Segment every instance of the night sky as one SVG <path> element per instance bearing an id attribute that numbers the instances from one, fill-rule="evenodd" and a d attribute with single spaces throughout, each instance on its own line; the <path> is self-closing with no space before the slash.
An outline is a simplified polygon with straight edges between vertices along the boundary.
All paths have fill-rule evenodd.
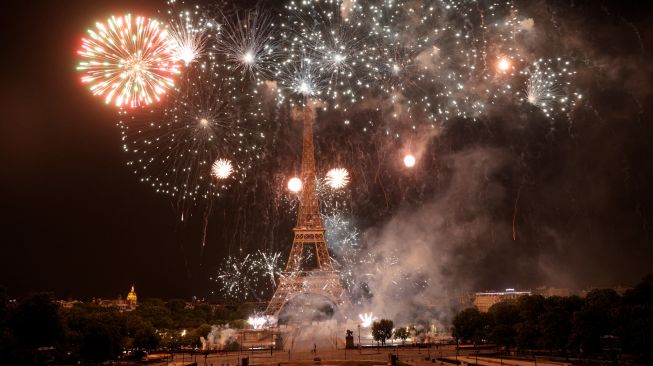
<path id="1" fill-rule="evenodd" d="M 164 1 L 120 1 L 102 3 L 85 1 L 15 2 L 11 11 L 0 11 L 3 32 L 0 153 L 0 207 L 2 214 L 0 262 L 0 282 L 15 297 L 34 291 L 53 291 L 59 298 L 123 297 L 133 282 L 140 296 L 171 298 L 205 297 L 210 286 L 207 279 L 217 263 L 235 246 L 224 238 L 232 237 L 227 217 L 238 216 L 246 209 L 250 222 L 257 222 L 256 211 L 266 194 L 249 194 L 250 202 L 224 201 L 210 218 L 209 241 L 203 254 L 198 249 L 201 226 L 198 219 L 181 225 L 169 199 L 142 185 L 125 165 L 115 110 L 93 97 L 79 81 L 75 52 L 87 27 L 108 15 L 125 12 L 154 14 Z M 639 2 L 575 1 L 525 3 L 524 10 L 537 17 L 539 11 L 561 14 L 558 37 L 592 57 L 592 66 L 579 70 L 579 82 L 590 101 L 576 112 L 575 122 L 558 122 L 552 133 L 536 117 L 532 127 L 518 127 L 519 111 L 497 111 L 481 126 L 463 122 L 443 133 L 436 144 L 429 144 L 427 155 L 445 162 L 426 166 L 435 168 L 410 179 L 446 174 L 477 151 L 488 151 L 512 166 L 523 164 L 523 168 L 507 169 L 499 165 L 496 181 L 507 193 L 494 208 L 482 211 L 497 216 L 497 236 L 503 235 L 505 244 L 469 246 L 469 251 L 487 250 L 481 259 L 475 254 L 464 280 L 477 290 L 515 285 L 526 287 L 544 284 L 573 287 L 629 285 L 653 270 L 653 164 L 653 110 L 652 13 Z M 444 187 L 457 178 L 452 172 L 447 179 L 436 179 L 419 192 L 390 192 L 390 204 L 375 202 L 376 180 L 368 180 L 365 199 L 354 206 L 364 232 L 382 239 L 383 226 L 399 213 L 441 206 L 438 197 L 452 191 Z M 274 248 L 282 250 L 291 243 L 291 214 L 277 228 Z M 514 242 L 505 223 L 511 223 L 515 195 L 520 188 L 519 242 Z M 257 248 L 254 237 L 244 234 L 242 248 Z M 453 249 L 461 258 L 449 263 L 464 266 L 471 259 Z M 323 145 L 318 152 L 318 160 L 324 160 L 330 145 Z M 291 165 L 299 151 L 285 148 Z M 546 262 L 546 270 L 519 269 Z M 563 267 L 565 275 L 553 276 L 546 271 L 558 272 Z M 382 214 L 374 213 L 378 205 L 385 210 Z"/>

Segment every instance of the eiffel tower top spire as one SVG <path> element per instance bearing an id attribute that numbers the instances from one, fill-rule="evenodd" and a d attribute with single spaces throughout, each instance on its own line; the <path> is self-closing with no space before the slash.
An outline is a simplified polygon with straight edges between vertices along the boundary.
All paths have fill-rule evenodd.
<path id="1" fill-rule="evenodd" d="M 299 210 L 295 230 L 324 230 L 322 220 L 320 215 L 316 189 L 316 175 L 315 152 L 313 138 L 313 110 L 308 101 L 303 108 L 303 135 L 302 168 L 301 176 L 302 186 L 302 190 Z"/>

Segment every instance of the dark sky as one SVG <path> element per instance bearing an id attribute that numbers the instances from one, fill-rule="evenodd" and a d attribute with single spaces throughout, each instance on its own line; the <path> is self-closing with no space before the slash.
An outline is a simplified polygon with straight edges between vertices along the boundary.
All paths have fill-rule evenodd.
<path id="1" fill-rule="evenodd" d="M 1 11 L 2 63 L 0 158 L 0 208 L 2 215 L 0 238 L 0 280 L 14 296 L 40 290 L 54 291 L 58 297 L 114 297 L 127 291 L 133 282 L 144 297 L 176 297 L 205 296 L 207 271 L 202 269 L 195 255 L 188 255 L 184 247 L 197 244 L 196 228 L 180 225 L 169 201 L 138 182 L 125 165 L 114 110 L 104 106 L 79 83 L 75 54 L 81 36 L 94 21 L 122 11 L 153 13 L 163 0 L 98 2 L 92 1 L 53 1 L 15 2 L 11 11 Z M 650 229 L 653 216 L 651 158 L 651 70 L 638 70 L 636 64 L 631 68 L 620 68 L 621 75 L 606 77 L 609 81 L 592 85 L 598 110 L 593 127 L 581 126 L 570 154 L 554 156 L 563 172 L 581 180 L 587 168 L 591 178 L 574 186 L 586 185 L 594 199 L 571 225 L 584 227 L 597 237 L 579 238 L 583 232 L 576 233 L 573 243 L 584 242 L 582 252 L 602 252 L 621 256 L 619 261 L 605 259 L 605 270 L 611 274 L 600 279 L 611 284 L 633 281 L 653 270 Z M 619 59 L 622 54 L 629 55 L 632 51 L 618 43 L 632 43 L 634 38 L 630 24 L 639 32 L 646 49 L 639 61 L 644 66 L 650 62 L 650 12 L 635 2 L 620 5 L 596 2 L 596 14 L 589 12 L 586 20 L 579 20 L 581 36 L 604 48 L 596 53 Z M 607 34 L 601 31 L 604 10 L 612 12 L 609 17 L 623 33 Z M 620 77 L 626 82 L 638 81 L 629 100 L 627 91 L 610 89 Z M 603 235 L 609 235 L 611 244 L 606 248 L 591 245 L 593 241 L 603 243 Z M 547 188 L 537 191 L 541 201 L 548 201 Z M 581 120 L 586 124 L 593 112 L 589 109 Z M 587 275 L 584 283 L 591 283 L 591 275 Z M 640 105 L 641 113 L 632 112 Z M 637 265 L 628 269 L 630 261 Z M 596 35 L 586 34 L 595 29 Z"/>

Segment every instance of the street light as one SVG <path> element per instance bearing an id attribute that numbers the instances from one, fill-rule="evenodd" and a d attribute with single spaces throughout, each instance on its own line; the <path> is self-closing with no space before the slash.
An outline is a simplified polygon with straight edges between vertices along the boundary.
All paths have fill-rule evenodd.
<path id="1" fill-rule="evenodd" d="M 361 326 L 362 325 L 358 324 L 358 332 L 359 348 L 359 353 L 362 354 L 362 350 L 361 337 Z"/>

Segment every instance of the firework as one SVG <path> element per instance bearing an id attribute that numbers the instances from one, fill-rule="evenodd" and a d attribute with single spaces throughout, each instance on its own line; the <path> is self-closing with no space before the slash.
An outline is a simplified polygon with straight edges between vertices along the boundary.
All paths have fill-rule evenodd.
<path id="1" fill-rule="evenodd" d="M 276 323 L 274 317 L 266 315 L 256 314 L 254 315 L 249 317 L 247 321 L 247 323 L 253 327 L 253 329 L 261 329 L 269 325 L 272 325 Z"/>
<path id="2" fill-rule="evenodd" d="M 203 17 L 198 6 L 193 10 L 177 10 L 175 6 L 176 2 L 173 0 L 168 0 L 169 9 L 168 14 L 170 18 L 167 29 L 174 47 L 174 55 L 175 59 L 180 60 L 187 66 L 191 63 L 201 58 L 205 51 L 211 37 L 211 31 L 218 26 L 212 21 Z"/>
<path id="3" fill-rule="evenodd" d="M 404 156 L 403 161 L 404 165 L 409 168 L 415 167 L 416 161 L 415 157 L 411 154 L 408 154 Z"/>
<path id="4" fill-rule="evenodd" d="M 336 189 L 340 189 L 345 187 L 349 182 L 349 174 L 347 170 L 343 168 L 333 168 L 327 172 L 326 177 L 326 182 L 331 188 Z"/>
<path id="5" fill-rule="evenodd" d="M 556 112 L 565 113 L 575 106 L 576 102 L 583 97 L 578 91 L 573 90 L 572 83 L 576 73 L 571 62 L 560 58 L 554 59 L 539 59 L 534 62 L 520 73 L 527 77 L 525 89 L 522 94 L 521 100 L 540 109 L 547 117 L 552 117 Z"/>
<path id="6" fill-rule="evenodd" d="M 345 288 L 354 289 L 358 284 L 358 278 L 357 273 L 360 264 L 361 250 L 359 243 L 360 232 L 353 222 L 346 210 L 347 205 L 322 205 L 331 212 L 323 217 L 325 228 L 325 234 L 328 245 L 336 267 L 340 273 L 341 279 Z"/>
<path id="7" fill-rule="evenodd" d="M 277 46 L 275 29 L 270 16 L 259 8 L 244 15 L 237 13 L 232 17 L 228 17 L 223 14 L 221 18 L 223 23 L 220 32 L 220 37 L 215 49 L 226 56 L 226 60 L 238 70 L 251 77 L 259 80 L 268 77 L 279 54 L 279 50 Z"/>
<path id="8" fill-rule="evenodd" d="M 372 53 L 373 43 L 368 37 L 365 23 L 355 21 L 342 12 L 342 3 L 338 1 L 323 2 L 319 1 L 307 1 L 300 4 L 292 2 L 285 7 L 287 19 L 280 26 L 279 44 L 284 53 L 273 76 L 281 83 L 280 100 L 290 99 L 292 104 L 302 104 L 305 97 L 309 96 L 315 100 L 326 101 L 335 109 L 340 109 L 343 104 L 352 105 L 363 98 L 358 92 L 369 88 L 375 72 L 374 64 L 369 61 L 379 56 Z M 351 4 L 354 8 L 359 5 Z"/>
<path id="9" fill-rule="evenodd" d="M 368 313 L 365 313 L 359 314 L 359 318 L 361 321 L 361 325 L 363 328 L 367 328 L 371 327 L 373 322 L 378 319 L 378 318 L 374 316 L 372 312 Z"/>
<path id="10" fill-rule="evenodd" d="M 359 234 L 358 230 L 351 219 L 348 216 L 344 209 L 333 208 L 331 213 L 327 215 L 323 215 L 323 219 L 325 224 L 326 230 L 327 241 L 333 254 L 339 257 L 344 257 L 352 254 L 350 250 L 358 246 L 358 238 Z"/>
<path id="11" fill-rule="evenodd" d="M 212 175 L 218 179 L 225 179 L 229 177 L 233 171 L 233 167 L 230 161 L 225 159 L 217 159 L 212 166 L 211 173 L 212 171 Z"/>
<path id="12" fill-rule="evenodd" d="M 322 93 L 326 80 L 323 74 L 319 73 L 317 66 L 310 58 L 305 57 L 297 62 L 287 62 L 282 64 L 276 70 L 273 76 L 278 82 L 279 86 L 276 90 L 279 103 L 288 101 L 291 107 L 302 106 L 307 102 L 312 103 L 318 101 Z"/>
<path id="13" fill-rule="evenodd" d="M 276 282 L 281 274 L 283 263 L 281 260 L 281 253 L 277 252 L 273 252 L 258 251 L 244 257 L 230 256 L 225 259 L 219 267 L 216 276 L 210 278 L 217 284 L 217 292 L 221 297 L 229 299 L 242 300 L 254 299 L 259 301 L 268 297 L 276 287 Z"/>
<path id="14" fill-rule="evenodd" d="M 288 182 L 287 186 L 290 191 L 294 193 L 301 191 L 302 187 L 302 180 L 296 177 L 292 177 Z"/>
<path id="15" fill-rule="evenodd" d="M 500 59 L 497 64 L 497 68 L 502 72 L 505 72 L 509 70 L 511 66 L 511 64 L 508 58 L 503 57 L 503 58 Z"/>
<path id="16" fill-rule="evenodd" d="M 78 52 L 82 59 L 77 69 L 83 73 L 82 82 L 88 84 L 93 95 L 101 95 L 107 104 L 114 104 L 119 107 L 135 107 L 144 106 L 160 100 L 162 95 L 174 86 L 173 76 L 179 73 L 179 66 L 176 62 L 176 53 L 174 44 L 166 31 L 158 21 L 143 17 L 133 17 L 129 14 L 122 17 L 110 17 L 105 24 L 98 21 L 95 29 L 88 29 L 89 38 L 83 38 L 81 48 Z"/>
<path id="17" fill-rule="evenodd" d="M 128 164 L 144 183 L 151 185 L 156 191 L 173 197 L 182 213 L 191 207 L 199 205 L 210 207 L 211 200 L 229 187 L 226 177 L 233 177 L 236 182 L 242 182 L 243 177 L 258 149 L 259 134 L 255 134 L 251 129 L 258 117 L 255 110 L 257 104 L 247 102 L 248 96 L 238 93 L 239 85 L 218 62 L 193 63 L 181 84 L 170 97 L 163 109 L 132 112 L 122 111 L 119 125 L 122 131 L 124 151 L 129 154 Z"/>
<path id="18" fill-rule="evenodd" d="M 259 266 L 261 271 L 263 272 L 264 276 L 268 278 L 273 288 L 276 288 L 276 280 L 281 274 L 282 262 L 281 257 L 281 253 L 277 252 L 271 253 L 266 252 L 258 251 L 259 258 Z"/>
<path id="19" fill-rule="evenodd" d="M 249 299 L 253 298 L 260 301 L 261 299 L 258 282 L 260 278 L 257 274 L 258 264 L 250 254 L 242 258 L 234 257 L 228 257 L 218 270 L 218 274 L 213 279 L 218 286 L 218 292 L 227 298 L 238 299 Z"/>

